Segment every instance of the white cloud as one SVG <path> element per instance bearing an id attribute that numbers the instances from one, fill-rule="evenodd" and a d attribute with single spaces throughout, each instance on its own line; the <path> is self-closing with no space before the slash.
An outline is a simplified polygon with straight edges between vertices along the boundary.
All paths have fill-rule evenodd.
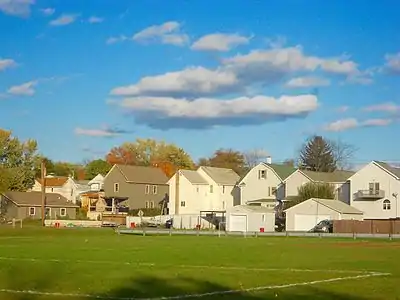
<path id="1" fill-rule="evenodd" d="M 400 74 L 400 52 L 399 52 L 395 54 L 389 54 L 385 55 L 385 61 L 386 59 L 385 68 L 390 72 L 396 74 Z"/>
<path id="2" fill-rule="evenodd" d="M 109 37 L 111 38 L 107 39 L 106 44 L 114 44 L 120 42 L 124 42 L 122 41 L 128 40 L 128 37 L 127 37 L 123 35 L 122 35 L 118 37 Z"/>
<path id="3" fill-rule="evenodd" d="M 267 97 L 268 96 L 242 97 L 227 100 L 208 98 L 199 98 L 192 100 L 182 98 L 160 97 L 140 97 L 126 98 L 118 104 L 125 112 L 133 114 L 137 122 L 145 124 L 155 128 L 165 129 L 170 128 L 208 128 L 220 125 L 235 126 L 257 124 L 285 120 L 291 118 L 299 118 L 304 117 L 318 108 L 318 101 L 316 96 L 312 95 L 301 95 L 297 96 L 283 96 L 279 98 Z"/>
<path id="4" fill-rule="evenodd" d="M 13 67 L 17 65 L 15 61 L 12 59 L 0 59 L 0 71 L 3 71 L 9 68 Z"/>
<path id="5" fill-rule="evenodd" d="M 348 106 L 341 106 L 337 108 L 337 111 L 342 113 L 346 112 L 351 108 Z"/>
<path id="6" fill-rule="evenodd" d="M 354 118 L 346 118 L 348 119 L 344 119 L 338 120 L 327 125 L 323 128 L 327 131 L 338 132 L 361 127 L 377 127 L 386 126 L 392 123 L 392 119 L 369 119 L 361 122 Z"/>
<path id="7" fill-rule="evenodd" d="M 69 14 L 64 14 L 62 15 L 56 19 L 52 20 L 49 24 L 52 26 L 63 26 L 68 25 L 75 22 L 78 16 L 77 15 Z"/>
<path id="8" fill-rule="evenodd" d="M 300 77 L 294 78 L 288 81 L 285 85 L 286 87 L 291 88 L 315 87 L 327 86 L 330 85 L 330 81 L 327 79 L 316 77 L 308 76 L 310 77 Z"/>
<path id="9" fill-rule="evenodd" d="M 169 21 L 171 22 L 166 22 L 160 25 L 154 25 L 144 29 L 136 34 L 132 37 L 133 40 L 139 42 L 157 42 L 165 44 L 170 44 L 177 45 L 181 46 L 187 43 L 189 39 L 187 35 L 183 33 L 181 33 L 180 29 L 181 25 L 177 22 L 173 21 Z"/>
<path id="10" fill-rule="evenodd" d="M 235 47 L 239 45 L 246 44 L 249 42 L 250 38 L 236 34 L 229 34 L 215 33 L 213 34 L 206 35 L 200 38 L 192 44 L 191 49 L 195 50 L 204 51 L 219 51 L 223 52 L 228 51 Z"/>
<path id="11" fill-rule="evenodd" d="M 91 16 L 88 20 L 88 22 L 93 24 L 94 23 L 100 23 L 104 21 L 104 18 L 97 17 L 95 16 Z"/>
<path id="12" fill-rule="evenodd" d="M 14 95 L 25 96 L 33 96 L 35 93 L 34 87 L 36 86 L 38 82 L 36 81 L 29 81 L 31 82 L 27 82 L 20 85 L 13 86 L 8 89 L 7 93 Z"/>
<path id="13" fill-rule="evenodd" d="M 393 103 L 383 103 L 381 104 L 373 105 L 363 108 L 364 111 L 371 112 L 376 112 L 376 111 L 393 113 L 400 112 L 400 105 L 397 105 Z"/>
<path id="14" fill-rule="evenodd" d="M 110 91 L 112 95 L 126 96 L 147 95 L 161 95 L 165 93 L 169 95 L 178 95 L 185 94 L 198 95 L 217 94 L 221 92 L 230 90 L 239 83 L 236 77 L 233 73 L 220 70 L 213 71 L 202 67 L 193 67 L 182 70 L 184 71 L 170 72 L 159 76 L 143 77 L 137 84 L 126 86 L 118 87 Z"/>
<path id="15" fill-rule="evenodd" d="M 129 132 L 124 130 L 118 129 L 114 129 L 107 126 L 103 126 L 102 128 L 96 129 L 91 129 L 79 128 L 79 127 L 74 130 L 75 134 L 80 135 L 96 137 L 114 137 L 119 135 L 122 134 L 128 133 Z"/>
<path id="16" fill-rule="evenodd" d="M 49 16 L 53 15 L 55 13 L 55 9 L 53 8 L 43 8 L 45 9 L 41 9 L 41 11 L 44 15 Z"/>
<path id="17" fill-rule="evenodd" d="M 0 0 L 0 11 L 8 15 L 11 15 L 21 17 L 26 17 L 30 15 L 31 11 L 31 5 L 35 5 L 35 0 Z"/>

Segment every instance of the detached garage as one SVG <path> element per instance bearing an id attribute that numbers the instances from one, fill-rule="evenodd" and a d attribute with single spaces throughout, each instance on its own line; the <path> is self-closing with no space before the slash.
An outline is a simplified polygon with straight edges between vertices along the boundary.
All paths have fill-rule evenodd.
<path id="1" fill-rule="evenodd" d="M 323 220 L 363 220 L 363 212 L 339 200 L 311 198 L 286 210 L 286 231 L 308 231 Z"/>
<path id="2" fill-rule="evenodd" d="M 235 232 L 258 232 L 262 231 L 267 232 L 271 232 L 275 231 L 275 211 L 261 206 L 243 205 L 239 205 L 230 208 L 226 213 L 226 231 Z"/>

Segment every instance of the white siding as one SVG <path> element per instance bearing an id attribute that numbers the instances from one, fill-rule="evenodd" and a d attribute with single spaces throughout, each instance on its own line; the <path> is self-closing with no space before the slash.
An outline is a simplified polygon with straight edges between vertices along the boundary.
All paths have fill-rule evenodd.
<path id="1" fill-rule="evenodd" d="M 298 170 L 295 171 L 295 172 L 288 177 L 285 181 L 285 197 L 296 196 L 298 195 L 298 188 L 307 183 L 311 181 L 303 174 L 303 173 Z"/>
<path id="2" fill-rule="evenodd" d="M 350 204 L 356 208 L 364 212 L 364 219 L 386 219 L 400 217 L 400 209 L 399 205 L 400 191 L 400 181 L 395 178 L 384 170 L 372 162 L 360 170 L 350 178 L 351 183 L 350 186 L 350 194 L 351 200 Z M 355 199 L 355 194 L 360 190 L 369 190 L 369 183 L 373 182 L 379 182 L 380 187 L 385 193 L 385 198 L 375 200 L 373 199 Z M 391 210 L 383 210 L 383 200 L 388 199 L 391 203 Z M 392 195 L 398 193 L 397 199 Z"/>
<path id="3" fill-rule="evenodd" d="M 56 193 L 60 194 L 64 196 L 63 193 L 63 188 L 62 186 L 58 187 L 52 187 L 46 186 L 46 193 Z M 37 181 L 35 179 L 35 184 L 33 186 L 31 190 L 34 191 L 41 191 L 41 184 Z"/>
<path id="4" fill-rule="evenodd" d="M 276 174 L 272 169 L 265 164 L 261 163 L 252 169 L 251 169 L 246 176 L 242 179 L 241 183 L 246 184 L 240 188 L 240 192 L 241 204 L 245 205 L 247 201 L 262 199 L 276 199 L 276 195 L 272 194 L 272 188 L 278 188 L 281 182 L 280 178 Z M 266 179 L 259 178 L 259 171 L 264 170 L 266 171 Z"/>
<path id="5" fill-rule="evenodd" d="M 264 232 L 275 232 L 275 212 L 258 212 L 248 211 L 241 208 L 235 208 L 235 207 L 228 210 L 226 216 L 226 231 L 234 231 L 235 228 L 231 228 L 232 222 L 232 217 L 235 218 L 235 216 L 245 216 L 247 224 L 246 225 L 247 232 L 260 232 L 260 228 L 264 228 Z"/>

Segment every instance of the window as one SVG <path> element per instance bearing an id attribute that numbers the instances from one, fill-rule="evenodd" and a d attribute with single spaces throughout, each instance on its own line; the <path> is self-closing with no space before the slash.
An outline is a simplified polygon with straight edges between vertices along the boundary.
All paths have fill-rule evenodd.
<path id="1" fill-rule="evenodd" d="M 222 204 L 222 209 L 225 209 L 225 201 L 223 201 Z"/>
<path id="2" fill-rule="evenodd" d="M 51 188 L 51 192 L 54 192 L 54 188 Z"/>
<path id="3" fill-rule="evenodd" d="M 199 187 L 196 187 L 196 192 L 199 193 Z"/>
<path id="4" fill-rule="evenodd" d="M 222 192 L 224 195 L 225 191 L 225 186 L 222 186 Z"/>
<path id="5" fill-rule="evenodd" d="M 180 205 L 181 207 L 185 207 L 185 201 L 181 201 Z"/>
<path id="6" fill-rule="evenodd" d="M 157 194 L 157 187 L 158 186 L 154 185 L 153 184 L 152 189 L 153 194 Z"/>
<path id="7" fill-rule="evenodd" d="M 45 216 L 47 217 L 51 217 L 51 208 L 46 207 L 45 210 Z"/>
<path id="8" fill-rule="evenodd" d="M 60 215 L 61 217 L 65 217 L 67 215 L 67 211 L 66 208 L 60 208 Z"/>
<path id="9" fill-rule="evenodd" d="M 271 187 L 268 187 L 268 196 L 271 196 Z"/>
<path id="10" fill-rule="evenodd" d="M 265 222 L 265 214 L 263 214 L 262 217 L 262 222 Z"/>
<path id="11" fill-rule="evenodd" d="M 210 185 L 210 193 L 213 193 L 213 185 Z"/>
<path id="12" fill-rule="evenodd" d="M 271 193 L 274 195 L 276 195 L 276 191 L 277 191 L 276 187 L 272 187 L 271 189 Z"/>
<path id="13" fill-rule="evenodd" d="M 383 201 L 383 210 L 390 210 L 391 208 L 391 202 L 387 199 Z"/>
<path id="14" fill-rule="evenodd" d="M 30 207 L 29 210 L 29 216 L 35 216 L 36 212 L 35 214 L 36 210 L 35 212 L 35 207 Z"/>
<path id="15" fill-rule="evenodd" d="M 380 186 L 379 182 L 371 182 L 373 183 L 369 183 L 369 194 L 371 195 L 375 195 L 379 194 Z"/>
<path id="16" fill-rule="evenodd" d="M 259 170 L 259 179 L 266 179 L 266 174 L 267 176 L 266 171 L 266 170 Z"/>
<path id="17" fill-rule="evenodd" d="M 154 201 L 150 201 L 149 203 L 149 207 L 150 209 L 154 209 L 155 208 L 154 203 Z"/>
<path id="18" fill-rule="evenodd" d="M 114 183 L 114 192 L 119 192 L 119 183 Z"/>
<path id="19" fill-rule="evenodd" d="M 146 185 L 145 188 L 145 194 L 150 194 L 150 185 Z"/>

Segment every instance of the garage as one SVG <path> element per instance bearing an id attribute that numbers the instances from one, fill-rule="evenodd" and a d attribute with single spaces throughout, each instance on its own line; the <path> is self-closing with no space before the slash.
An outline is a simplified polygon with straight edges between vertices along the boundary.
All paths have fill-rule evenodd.
<path id="1" fill-rule="evenodd" d="M 275 211 L 268 208 L 262 206 L 248 205 L 239 205 L 227 209 L 226 214 L 226 231 L 235 232 L 271 232 L 275 230 Z"/>
<path id="2" fill-rule="evenodd" d="M 286 231 L 292 231 L 305 232 L 310 230 L 321 221 L 326 220 L 363 220 L 363 212 L 339 200 L 327 199 L 311 198 L 285 210 L 286 216 Z"/>

